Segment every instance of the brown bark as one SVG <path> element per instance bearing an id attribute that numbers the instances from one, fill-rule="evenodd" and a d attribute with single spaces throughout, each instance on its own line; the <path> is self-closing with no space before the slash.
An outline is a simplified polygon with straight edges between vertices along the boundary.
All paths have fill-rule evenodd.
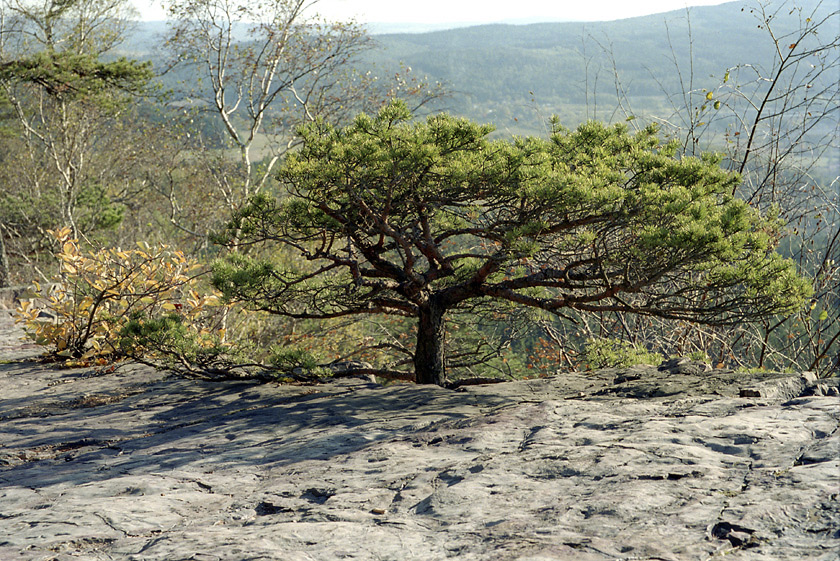
<path id="1" fill-rule="evenodd" d="M 417 384 L 436 384 L 442 386 L 445 382 L 445 341 L 444 316 L 446 309 L 435 298 L 430 298 L 428 302 L 419 308 L 417 340 L 414 358 L 414 363 Z"/>

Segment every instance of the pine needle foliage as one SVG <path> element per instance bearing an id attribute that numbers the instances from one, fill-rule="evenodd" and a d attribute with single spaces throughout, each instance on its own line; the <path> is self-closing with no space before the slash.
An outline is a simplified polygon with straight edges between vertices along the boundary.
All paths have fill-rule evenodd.
<path id="1" fill-rule="evenodd" d="M 713 324 L 751 321 L 798 308 L 810 294 L 810 285 L 798 275 L 793 263 L 774 252 L 783 228 L 772 214 L 764 216 L 731 195 L 740 177 L 721 169 L 718 156 L 680 157 L 675 144 L 661 142 L 654 126 L 631 135 L 625 126 L 587 122 L 571 132 L 554 122 L 551 137 L 490 141 L 491 127 L 441 114 L 416 123 L 405 105 L 396 101 L 374 116 L 362 115 L 344 129 L 317 120 L 301 129 L 302 149 L 287 158 L 278 175 L 290 194 L 281 198 L 257 195 L 230 222 L 226 235 L 240 245 L 261 245 L 292 250 L 298 260 L 276 260 L 238 255 L 215 265 L 214 282 L 226 297 L 255 309 L 294 318 L 330 318 L 360 314 L 393 314 L 417 319 L 414 373 L 418 382 L 445 384 L 445 315 L 477 301 L 498 301 L 553 313 L 618 311 Z"/>

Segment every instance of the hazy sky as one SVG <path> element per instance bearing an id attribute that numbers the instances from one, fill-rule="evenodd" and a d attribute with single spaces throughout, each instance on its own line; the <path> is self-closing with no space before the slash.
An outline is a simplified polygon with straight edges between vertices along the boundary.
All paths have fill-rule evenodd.
<path id="1" fill-rule="evenodd" d="M 485 23 L 520 19 L 550 21 L 591 21 L 610 20 L 682 9 L 686 6 L 713 5 L 722 4 L 726 0 L 319 0 L 316 5 L 317 11 L 328 18 L 340 20 L 354 18 L 361 22 L 412 23 Z M 159 0 L 133 0 L 145 20 L 164 19 Z"/>

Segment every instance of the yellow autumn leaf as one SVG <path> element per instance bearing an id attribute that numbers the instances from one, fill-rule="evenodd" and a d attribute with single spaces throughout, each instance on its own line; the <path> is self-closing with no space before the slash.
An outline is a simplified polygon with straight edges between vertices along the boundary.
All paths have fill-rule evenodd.
<path id="1" fill-rule="evenodd" d="M 48 230 L 48 234 L 49 233 L 59 240 L 65 239 L 69 237 L 71 233 L 71 229 L 68 227 L 64 227 L 57 230 Z"/>

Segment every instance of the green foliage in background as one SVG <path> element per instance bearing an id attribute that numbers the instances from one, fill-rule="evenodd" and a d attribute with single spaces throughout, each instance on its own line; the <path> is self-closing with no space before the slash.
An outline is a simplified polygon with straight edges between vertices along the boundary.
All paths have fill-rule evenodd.
<path id="1" fill-rule="evenodd" d="M 465 377 L 526 377 L 638 359 L 645 351 L 701 359 L 714 367 L 811 370 L 829 376 L 840 368 L 840 225 L 837 184 L 840 45 L 836 2 L 813 0 L 746 1 L 613 22 L 478 26 L 431 33 L 370 36 L 354 22 L 326 24 L 296 10 L 297 1 L 189 0 L 172 4 L 177 23 L 134 22 L 128 0 L 24 0 L 3 3 L 0 51 L 0 287 L 39 281 L 41 301 L 24 310 L 38 339 L 62 347 L 61 358 L 84 363 L 128 356 L 197 377 L 251 376 L 306 381 L 337 374 L 331 365 L 352 363 L 386 377 L 440 383 Z M 228 297 L 264 312 L 254 314 L 227 307 L 197 323 L 183 314 L 183 291 L 170 295 L 182 309 L 124 310 L 71 275 L 67 259 L 77 253 L 103 279 L 127 263 L 106 253 L 137 245 L 180 248 L 191 263 L 215 264 L 215 278 Z M 81 332 L 43 308 L 47 302 L 79 325 L 98 297 L 117 313 L 93 318 Z M 449 85 L 448 114 L 422 121 L 442 92 L 428 85 L 439 78 Z M 57 250 L 51 232 L 69 230 L 73 245 Z M 402 96 L 414 114 L 396 105 L 377 115 L 384 101 Z M 222 248 L 210 241 L 234 213 Z M 147 60 L 166 73 L 155 77 Z"/>

